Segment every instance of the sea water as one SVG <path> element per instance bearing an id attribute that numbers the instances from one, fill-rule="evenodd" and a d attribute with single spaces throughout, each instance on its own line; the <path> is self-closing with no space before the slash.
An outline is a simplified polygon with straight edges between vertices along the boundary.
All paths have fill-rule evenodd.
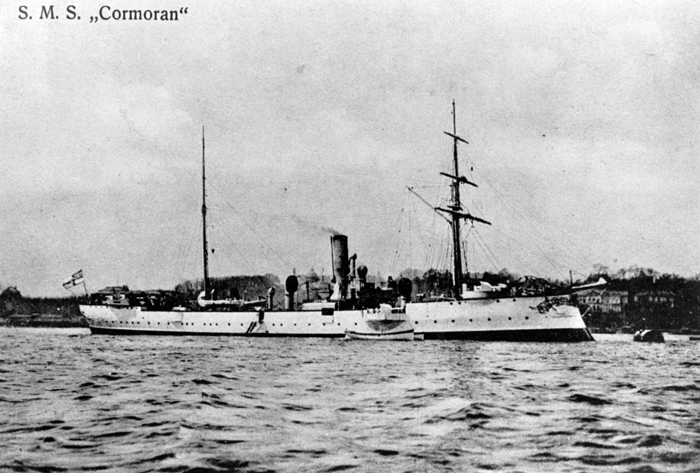
<path id="1" fill-rule="evenodd" d="M 627 472 L 700 471 L 700 343 L 685 337 L 668 337 L 665 344 L 632 343 L 631 336 L 597 336 L 597 342 L 572 344 L 470 342 L 466 341 L 371 342 L 328 339 L 205 337 L 91 336 L 88 331 L 51 329 L 0 329 L 0 470 L 23 472 L 97 471 L 174 472 L 494 471 L 616 471 Z"/>

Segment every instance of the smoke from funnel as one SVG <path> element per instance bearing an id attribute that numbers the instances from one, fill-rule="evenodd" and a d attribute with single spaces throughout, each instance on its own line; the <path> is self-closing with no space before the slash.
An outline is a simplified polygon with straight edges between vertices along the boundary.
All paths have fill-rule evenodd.
<path id="1" fill-rule="evenodd" d="M 325 232 L 329 233 L 333 236 L 342 236 L 341 233 L 331 227 L 323 226 L 320 228 Z"/>
<path id="2" fill-rule="evenodd" d="M 291 216 L 292 220 L 304 228 L 312 230 L 316 232 L 320 232 L 325 234 L 338 235 L 340 234 L 340 232 L 328 226 L 319 225 L 319 224 L 308 221 L 305 219 L 298 216 Z"/>

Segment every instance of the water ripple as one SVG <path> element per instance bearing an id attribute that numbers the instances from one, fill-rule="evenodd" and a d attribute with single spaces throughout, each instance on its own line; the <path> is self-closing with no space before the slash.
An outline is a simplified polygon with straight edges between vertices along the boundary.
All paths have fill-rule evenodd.
<path id="1" fill-rule="evenodd" d="M 63 331 L 0 330 L 0 349 L 5 356 L 0 372 L 0 470 L 18 472 L 109 471 L 165 472 L 382 471 L 616 471 L 635 472 L 692 471 L 700 463 L 699 380 L 694 369 L 700 364 L 696 345 L 682 339 L 660 346 L 633 344 L 629 338 L 602 337 L 598 343 L 569 345 L 444 342 L 360 344 L 338 340 L 288 339 L 171 338 L 79 336 Z"/>

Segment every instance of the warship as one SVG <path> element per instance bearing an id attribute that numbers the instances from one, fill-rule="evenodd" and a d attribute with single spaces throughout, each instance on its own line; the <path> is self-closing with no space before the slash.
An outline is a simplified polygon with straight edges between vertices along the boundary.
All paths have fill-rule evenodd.
<path id="1" fill-rule="evenodd" d="M 297 294 L 303 290 L 295 274 L 286 278 L 284 304 L 275 304 L 274 288 L 270 288 L 266 297 L 251 301 L 239 297 L 217 298 L 212 288 L 208 268 L 206 167 L 204 129 L 202 135 L 202 222 L 203 288 L 195 301 L 184 301 L 171 291 L 130 291 L 127 286 L 110 287 L 92 294 L 79 307 L 93 334 L 118 335 L 289 337 L 326 337 L 372 339 L 460 339 L 494 341 L 516 341 L 573 342 L 594 341 L 579 310 L 576 293 L 606 283 L 602 280 L 592 284 L 556 288 L 532 277 L 516 284 L 493 285 L 481 280 L 476 284 L 463 274 L 461 247 L 461 223 L 465 221 L 481 225 L 492 225 L 487 220 L 474 216 L 462 205 L 460 189 L 464 185 L 478 187 L 459 172 L 458 142 L 469 143 L 457 134 L 455 105 L 453 101 L 453 130 L 445 133 L 453 142 L 453 170 L 439 173 L 451 181 L 451 197 L 449 205 L 435 208 L 451 226 L 452 246 L 452 288 L 446 295 L 413 295 L 413 283 L 405 277 L 386 287 L 369 280 L 367 266 L 356 266 L 357 255 L 349 256 L 347 235 L 334 234 L 330 239 L 333 276 L 325 298 L 311 297 L 310 282 L 305 280 L 306 296 L 301 303 Z"/>

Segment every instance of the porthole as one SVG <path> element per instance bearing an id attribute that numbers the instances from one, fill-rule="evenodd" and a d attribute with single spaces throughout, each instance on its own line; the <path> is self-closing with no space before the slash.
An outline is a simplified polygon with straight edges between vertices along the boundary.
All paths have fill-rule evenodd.
<path id="1" fill-rule="evenodd" d="M 417 326 L 418 322 L 418 321 L 416 321 L 415 323 Z"/>
<path id="2" fill-rule="evenodd" d="M 525 319 L 528 320 L 529 320 L 529 316 L 525 316 Z"/>
<path id="3" fill-rule="evenodd" d="M 473 319 L 469 319 L 470 322 L 473 322 Z"/>
<path id="4" fill-rule="evenodd" d="M 455 323 L 455 321 L 456 320 L 452 319 L 452 323 Z"/>
<path id="5" fill-rule="evenodd" d="M 489 321 L 491 321 L 491 318 L 486 319 Z"/>
<path id="6" fill-rule="evenodd" d="M 437 320 L 435 320 L 434 323 L 437 323 Z"/>
<path id="7" fill-rule="evenodd" d="M 512 318 L 510 317 L 508 317 L 508 320 L 512 320 Z"/>

